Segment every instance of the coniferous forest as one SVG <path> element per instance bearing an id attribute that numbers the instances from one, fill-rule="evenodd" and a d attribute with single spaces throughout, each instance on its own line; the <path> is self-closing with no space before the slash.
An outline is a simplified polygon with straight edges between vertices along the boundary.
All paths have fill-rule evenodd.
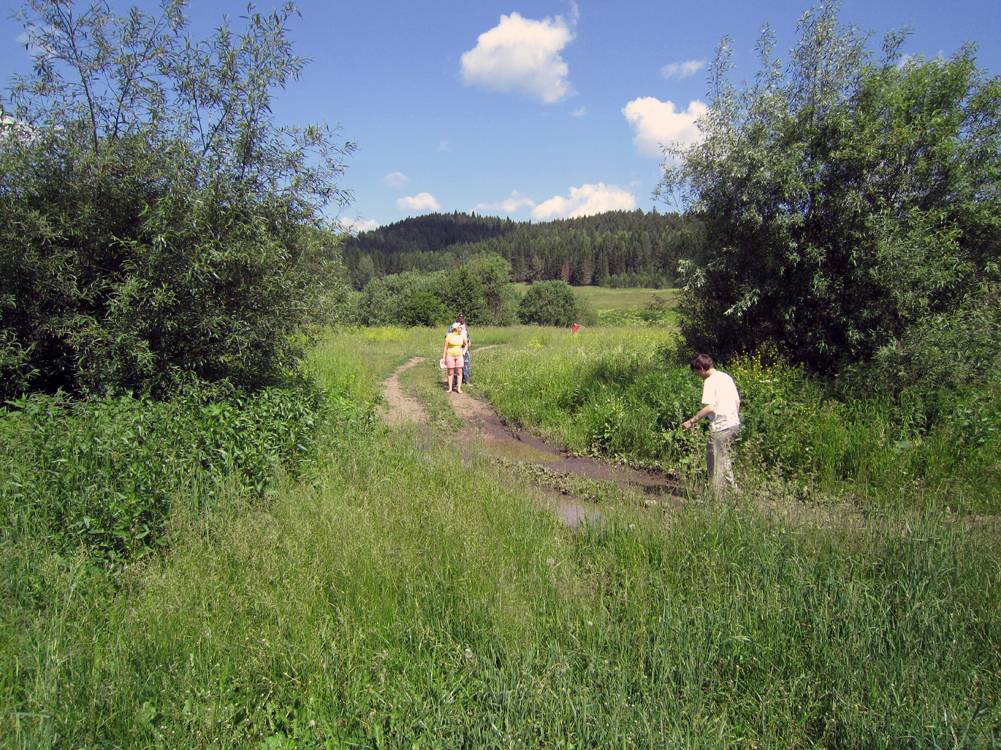
<path id="1" fill-rule="evenodd" d="M 678 260 L 697 257 L 704 241 L 701 222 L 695 217 L 638 210 L 608 212 L 601 214 L 542 223 L 522 222 L 464 213 L 430 214 L 397 222 L 356 236 L 345 242 L 344 255 L 355 288 L 361 289 L 373 278 L 409 271 L 435 271 L 452 269 L 470 256 L 488 253 L 500 255 L 511 263 L 513 281 L 563 280 L 575 285 L 667 287 L 676 285 Z"/>

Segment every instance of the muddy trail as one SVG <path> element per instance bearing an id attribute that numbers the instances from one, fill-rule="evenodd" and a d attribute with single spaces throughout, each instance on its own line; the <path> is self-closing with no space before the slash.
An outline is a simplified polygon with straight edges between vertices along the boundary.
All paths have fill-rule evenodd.
<path id="1" fill-rule="evenodd" d="M 585 523 L 601 522 L 602 517 L 591 490 L 595 487 L 612 485 L 639 507 L 671 509 L 683 505 L 687 500 L 677 480 L 666 473 L 634 468 L 591 457 L 572 455 L 528 431 L 506 424 L 489 404 L 466 392 L 449 394 L 448 399 L 453 412 L 463 424 L 455 436 L 466 456 L 474 454 L 485 456 L 536 485 L 550 510 L 568 527 L 576 529 Z M 757 498 L 752 502 L 761 512 L 776 520 L 795 526 L 805 525 L 815 528 L 860 529 L 872 523 L 880 524 L 891 520 L 848 503 L 831 506 Z M 399 367 L 383 383 L 384 402 L 380 408 L 380 416 L 389 426 L 428 425 L 427 412 L 420 400 L 409 394 L 401 386 L 400 377 L 405 371 L 428 361 L 425 357 L 415 356 Z M 1001 515 L 955 515 L 946 522 L 958 523 L 967 530 L 1001 535 Z M 494 347 L 481 347 L 479 353 Z"/>
<path id="2" fill-rule="evenodd" d="M 549 507 L 566 526 L 576 529 L 583 524 L 600 521 L 602 515 L 588 499 L 569 488 L 577 479 L 592 483 L 610 483 L 620 490 L 643 498 L 642 503 L 647 506 L 682 503 L 678 481 L 663 473 L 615 464 L 595 458 L 573 455 L 527 431 L 507 425 L 489 404 L 472 396 L 468 391 L 449 393 L 449 404 L 463 425 L 456 437 L 467 452 L 473 450 L 507 466 L 516 466 L 540 488 Z M 384 402 L 380 408 L 380 417 L 390 426 L 427 424 L 427 413 L 420 401 L 404 391 L 399 380 L 403 373 L 427 361 L 425 357 L 413 357 L 394 371 L 383 383 Z M 479 353 L 493 347 L 481 347 Z"/>

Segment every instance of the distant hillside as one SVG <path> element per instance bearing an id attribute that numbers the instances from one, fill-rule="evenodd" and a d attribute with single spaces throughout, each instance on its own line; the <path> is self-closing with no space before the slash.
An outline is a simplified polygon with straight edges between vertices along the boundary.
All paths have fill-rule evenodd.
<path id="1" fill-rule="evenodd" d="M 633 286 L 663 287 L 675 285 L 678 260 L 699 254 L 702 243 L 701 224 L 696 220 L 676 214 L 619 211 L 537 224 L 462 213 L 431 214 L 394 223 L 347 240 L 344 255 L 355 286 L 361 289 L 371 278 L 408 271 L 431 271 L 454 268 L 467 256 L 488 252 L 499 254 L 511 263 L 514 281 L 562 279 L 576 285 Z"/>

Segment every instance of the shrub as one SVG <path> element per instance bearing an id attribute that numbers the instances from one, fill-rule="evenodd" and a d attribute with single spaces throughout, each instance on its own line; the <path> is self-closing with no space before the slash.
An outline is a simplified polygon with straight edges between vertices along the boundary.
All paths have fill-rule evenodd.
<path id="1" fill-rule="evenodd" d="M 838 23 L 838 3 L 823 3 L 802 16 L 801 37 L 785 67 L 772 57 L 774 38 L 766 29 L 759 44 L 761 68 L 753 83 L 738 87 L 728 80 L 731 47 L 724 41 L 710 74 L 713 99 L 699 125 L 704 138 L 668 163 L 663 187 L 685 190 L 691 207 L 705 219 L 706 239 L 704 256 L 686 264 L 682 329 L 691 346 L 724 357 L 768 345 L 825 377 L 851 363 L 864 362 L 926 318 L 955 312 L 966 295 L 988 278 L 998 282 L 997 248 L 1001 239 L 1001 199 L 997 176 L 1001 167 L 1001 78 L 978 68 L 973 47 L 965 47 L 949 59 L 901 60 L 902 36 L 888 36 L 883 60 L 875 60 L 861 31 Z"/>
<path id="2" fill-rule="evenodd" d="M 358 301 L 358 320 L 365 325 L 436 325 L 455 319 L 462 312 L 471 325 L 505 325 L 514 322 L 515 293 L 509 281 L 510 263 L 496 255 L 475 256 L 454 270 L 429 273 L 413 271 L 376 278 L 367 284 Z"/>
<path id="3" fill-rule="evenodd" d="M 5 533 L 38 535 L 61 552 L 82 546 L 112 563 L 132 559 L 164 542 L 164 527 L 174 502 L 183 494 L 210 505 L 222 479 L 261 497 L 281 471 L 295 475 L 312 453 L 317 431 L 326 411 L 326 400 L 317 389 L 303 385 L 289 388 L 265 388 L 253 394 L 226 388 L 188 388 L 171 400 L 119 397 L 72 403 L 62 396 L 33 395 L 14 402 L 11 410 L 0 414 L 0 523 Z"/>
<path id="4" fill-rule="evenodd" d="M 522 323 L 566 327 L 579 320 L 584 310 L 569 284 L 563 281 L 555 280 L 534 283 L 527 290 L 519 305 L 518 318 Z"/>
<path id="5" fill-rule="evenodd" d="M 445 322 L 446 318 L 450 317 L 445 307 L 439 299 L 430 291 L 418 291 L 406 297 L 401 303 L 399 309 L 399 323 L 406 326 L 435 326 Z"/>
<path id="6" fill-rule="evenodd" d="M 294 54 L 286 34 L 291 5 L 269 15 L 250 12 L 240 33 L 223 26 L 206 42 L 190 39 L 179 0 L 165 0 L 156 19 L 137 9 L 120 18 L 99 1 L 75 14 L 59 3 L 27 1 L 21 15 L 35 60 L 31 73 L 15 83 L 9 97 L 11 113 L 0 109 L 0 397 L 10 398 L 27 390 L 93 395 L 170 391 L 189 374 L 208 381 L 227 379 L 245 388 L 275 383 L 297 367 L 302 350 L 301 326 L 321 316 L 328 267 L 339 265 L 335 248 L 316 243 L 311 227 L 320 223 L 325 205 L 347 198 L 334 183 L 353 144 L 336 144 L 326 127 L 284 128 L 273 121 L 272 92 L 297 77 L 305 62 Z"/>

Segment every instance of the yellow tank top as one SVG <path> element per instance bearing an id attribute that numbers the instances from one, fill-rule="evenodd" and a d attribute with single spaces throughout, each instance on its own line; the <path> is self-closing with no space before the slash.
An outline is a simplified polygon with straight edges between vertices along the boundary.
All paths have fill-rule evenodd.
<path id="1" fill-rule="evenodd" d="M 462 355 L 465 342 L 465 337 L 460 333 L 449 333 L 446 338 L 446 342 L 448 347 L 447 352 L 449 356 L 458 356 Z"/>

